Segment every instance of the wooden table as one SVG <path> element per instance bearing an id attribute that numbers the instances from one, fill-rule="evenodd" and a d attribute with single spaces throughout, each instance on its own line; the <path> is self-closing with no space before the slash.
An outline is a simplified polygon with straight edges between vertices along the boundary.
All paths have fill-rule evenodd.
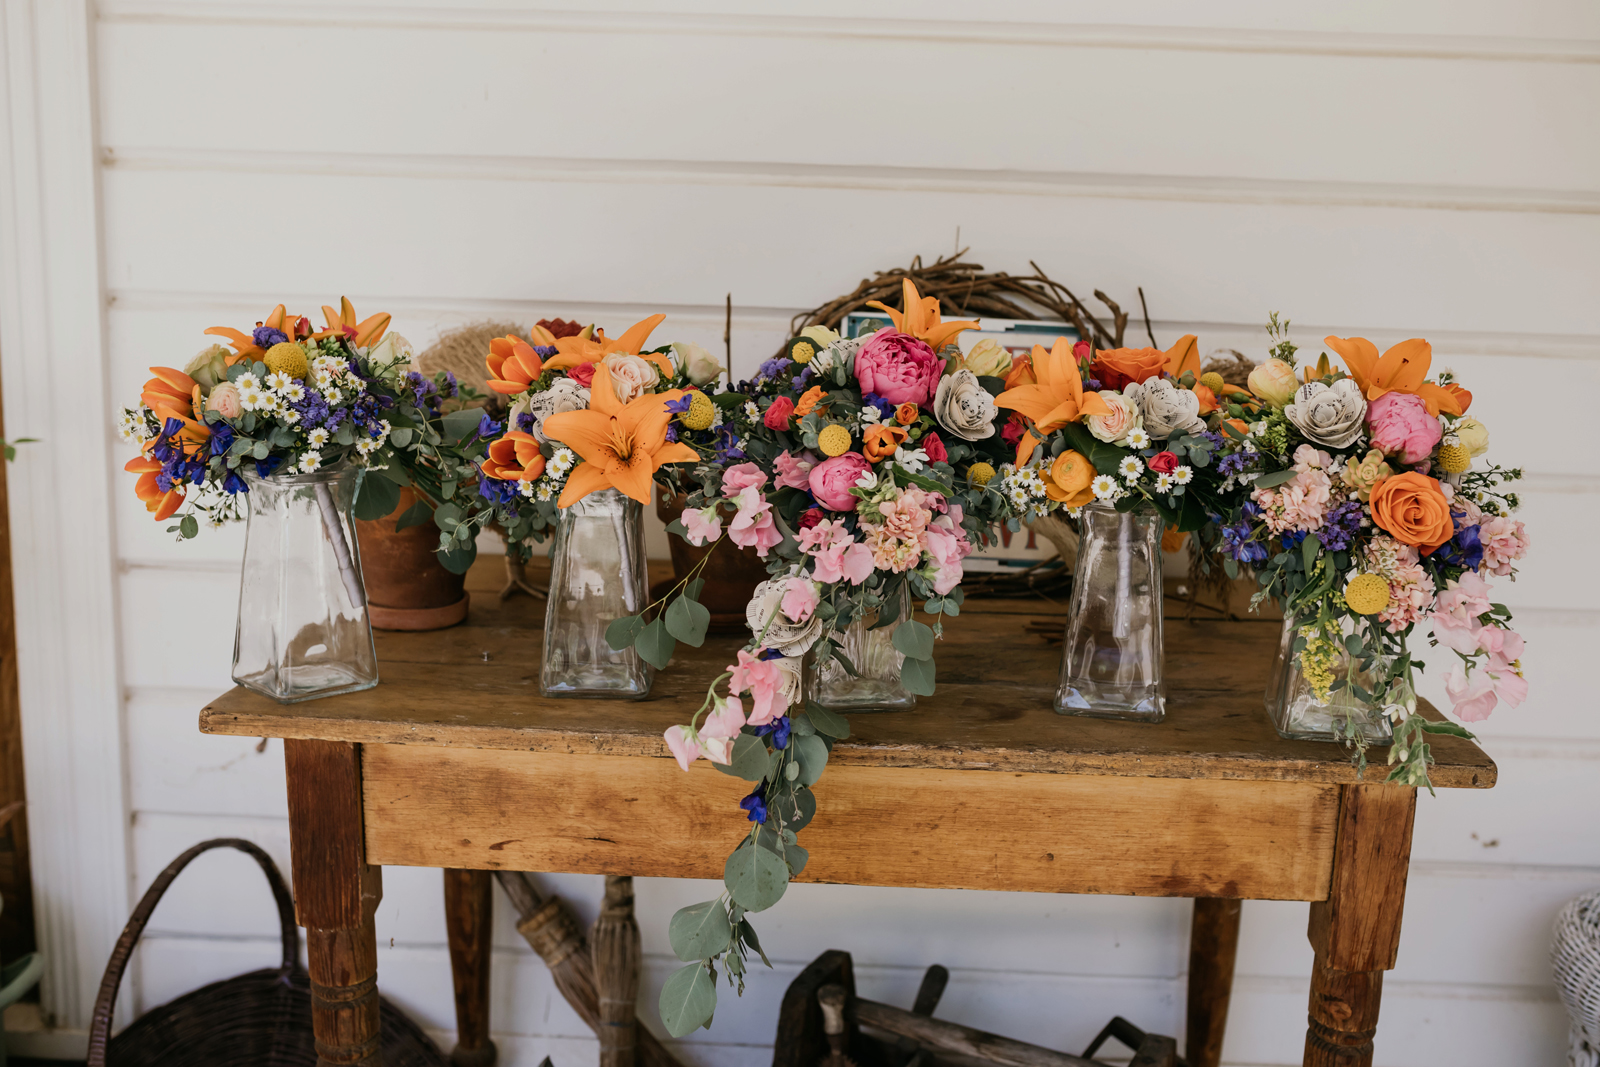
<path id="1" fill-rule="evenodd" d="M 1379 767 L 1361 782 L 1339 746 L 1279 739 L 1263 711 L 1262 695 L 1278 624 L 1167 621 L 1168 718 L 1158 726 L 1055 715 L 1051 709 L 1061 649 L 1023 631 L 1028 620 L 1065 613 L 1061 604 L 1012 601 L 971 601 L 938 648 L 939 691 L 911 712 L 857 716 L 818 786 L 819 814 L 802 836 L 811 858 L 799 880 L 825 883 L 1195 897 L 1188 1009 L 1188 1058 L 1193 1067 L 1214 1067 L 1220 1057 L 1242 898 L 1312 901 L 1309 935 L 1315 951 L 1305 1065 L 1370 1064 L 1383 972 L 1395 966 L 1416 798 L 1414 789 L 1379 784 Z M 543 606 L 525 597 L 494 604 L 499 562 L 487 560 L 473 571 L 474 607 L 465 625 L 430 634 L 379 633 L 382 684 L 370 691 L 286 707 L 237 688 L 201 711 L 202 732 L 284 738 L 296 906 L 307 937 L 318 1050 L 325 1064 L 377 1063 L 376 947 L 373 920 L 384 864 L 445 867 L 463 1064 L 487 1053 L 488 872 L 497 869 L 720 879 L 726 855 L 742 834 L 737 803 L 749 785 L 699 762 L 685 775 L 666 752 L 661 732 L 686 720 L 741 641 L 712 637 L 701 650 L 682 647 L 645 702 L 542 700 L 537 691 Z M 1434 741 L 1436 787 L 1489 788 L 1497 768 L 1474 744 L 1444 736 Z"/>

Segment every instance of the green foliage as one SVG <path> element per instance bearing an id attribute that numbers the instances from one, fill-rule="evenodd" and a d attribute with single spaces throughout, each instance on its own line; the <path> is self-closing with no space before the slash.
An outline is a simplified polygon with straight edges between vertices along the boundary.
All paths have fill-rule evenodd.
<path id="1" fill-rule="evenodd" d="M 819 780 L 826 766 L 829 756 L 828 744 L 819 736 L 792 737 L 790 743 L 799 772 L 796 780 L 800 786 L 810 786 Z"/>
<path id="2" fill-rule="evenodd" d="M 663 1022 L 672 1038 L 681 1038 L 710 1022 L 716 1008 L 717 996 L 715 986 L 705 962 L 696 962 L 682 968 L 672 974 L 664 984 L 657 1006 Z"/>
<path id="3" fill-rule="evenodd" d="M 369 521 L 383 518 L 392 513 L 399 503 L 400 495 L 400 487 L 387 478 L 361 477 L 352 513 L 356 519 Z"/>
<path id="4" fill-rule="evenodd" d="M 697 601 L 685 595 L 680 595 L 669 604 L 665 616 L 665 625 L 668 632 L 677 639 L 694 647 L 699 647 L 703 644 L 710 619 L 710 611 Z"/>
<path id="5" fill-rule="evenodd" d="M 662 619 L 658 617 L 646 625 L 635 641 L 635 646 L 640 656 L 659 670 L 665 669 L 675 650 L 676 642 L 667 629 Z"/>
<path id="6" fill-rule="evenodd" d="M 761 911 L 777 903 L 785 893 L 789 877 L 788 867 L 781 858 L 768 849 L 757 846 L 754 842 L 748 841 L 730 855 L 725 865 L 724 881 L 731 898 L 747 912 Z"/>
<path id="7" fill-rule="evenodd" d="M 643 616 L 625 616 L 614 620 L 606 629 L 605 636 L 608 646 L 616 652 L 632 646 L 644 629 L 646 624 Z"/>
<path id="8" fill-rule="evenodd" d="M 708 959 L 719 955 L 729 947 L 733 938 L 733 929 L 729 921 L 726 909 L 719 899 L 683 908 L 674 914 L 669 925 L 669 940 L 675 953 L 685 962 Z"/>

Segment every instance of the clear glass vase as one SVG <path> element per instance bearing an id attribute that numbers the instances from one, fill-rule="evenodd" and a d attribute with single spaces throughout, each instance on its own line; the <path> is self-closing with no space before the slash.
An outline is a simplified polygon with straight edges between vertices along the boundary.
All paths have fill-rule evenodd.
<path id="1" fill-rule="evenodd" d="M 1380 707 L 1359 698 L 1347 685 L 1331 692 L 1327 702 L 1320 700 L 1302 672 L 1294 644 L 1305 619 L 1285 619 L 1265 698 L 1266 708 L 1279 735 L 1287 739 L 1345 742 L 1359 736 L 1368 744 L 1386 745 L 1392 741 L 1392 723 Z M 1357 667 L 1352 675 L 1350 657 L 1341 647 L 1333 663 L 1334 678 L 1355 682 L 1368 693 L 1374 692 L 1390 663 L 1381 656 L 1367 672 Z M 1341 636 L 1349 636 L 1353 630 L 1353 620 L 1345 618 Z"/>
<path id="2" fill-rule="evenodd" d="M 1121 513 L 1110 505 L 1090 504 L 1080 512 L 1080 545 L 1067 618 L 1061 674 L 1054 707 L 1058 713 L 1159 723 L 1165 715 L 1163 668 L 1161 517 L 1152 507 Z"/>
<path id="3" fill-rule="evenodd" d="M 623 650 L 612 650 L 606 639 L 606 628 L 618 618 L 639 614 L 648 603 L 648 593 L 641 504 L 615 489 L 595 491 L 562 510 L 551 554 L 551 581 L 546 614 L 540 690 L 544 696 L 569 697 L 642 698 L 650 692 L 655 672 L 631 645 Z"/>
<path id="4" fill-rule="evenodd" d="M 378 683 L 377 662 L 360 565 L 359 549 L 350 511 L 364 471 L 351 467 L 337 467 L 308 474 L 261 477 L 246 470 L 249 510 L 232 674 L 234 682 L 286 704 L 370 688 Z"/>
<path id="5" fill-rule="evenodd" d="M 854 713 L 861 712 L 906 710 L 916 706 L 916 696 L 905 688 L 902 682 L 904 655 L 895 648 L 891 640 L 896 626 L 910 616 L 911 606 L 902 598 L 900 611 L 894 623 L 873 629 L 878 617 L 877 611 L 855 620 L 842 631 L 834 631 L 834 639 L 857 673 L 852 675 L 837 658 L 831 657 L 818 669 L 813 655 L 808 655 L 805 662 L 804 682 L 806 697 L 829 709 Z"/>

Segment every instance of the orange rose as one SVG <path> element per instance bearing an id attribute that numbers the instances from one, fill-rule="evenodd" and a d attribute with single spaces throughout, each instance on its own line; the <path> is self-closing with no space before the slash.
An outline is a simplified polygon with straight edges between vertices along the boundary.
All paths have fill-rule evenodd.
<path id="1" fill-rule="evenodd" d="M 1090 487 L 1096 473 L 1086 458 L 1076 451 L 1067 450 L 1056 458 L 1049 470 L 1049 476 L 1045 483 L 1046 493 L 1051 499 L 1061 502 L 1068 508 L 1082 507 L 1093 499 L 1093 492 Z"/>
<path id="2" fill-rule="evenodd" d="M 1037 380 L 1029 355 L 1023 354 L 1014 357 L 1011 371 L 1007 375 L 1005 381 L 1007 390 L 1013 389 L 1023 385 L 1036 384 Z"/>
<path id="3" fill-rule="evenodd" d="M 908 431 L 901 427 L 882 424 L 875 424 L 866 428 L 863 435 L 863 453 L 869 461 L 875 464 L 885 459 L 891 458 L 908 436 Z"/>
<path id="4" fill-rule="evenodd" d="M 1119 391 L 1131 383 L 1141 383 L 1160 374 L 1167 366 L 1168 354 L 1156 348 L 1129 349 L 1122 348 L 1098 352 L 1089 369 L 1091 376 L 1100 381 L 1102 389 Z"/>
<path id="5" fill-rule="evenodd" d="M 810 414 L 825 394 L 822 386 L 813 386 L 804 393 L 796 404 L 794 410 L 794 416 L 801 417 Z"/>
<path id="6" fill-rule="evenodd" d="M 1414 472 L 1408 472 L 1381 480 L 1371 492 L 1370 505 L 1375 523 L 1402 543 L 1418 547 L 1425 556 L 1451 539 L 1454 529 L 1448 502 L 1436 480 Z"/>
<path id="7" fill-rule="evenodd" d="M 917 404 L 907 402 L 901 404 L 896 408 L 895 415 L 896 422 L 904 427 L 918 420 L 920 412 Z"/>

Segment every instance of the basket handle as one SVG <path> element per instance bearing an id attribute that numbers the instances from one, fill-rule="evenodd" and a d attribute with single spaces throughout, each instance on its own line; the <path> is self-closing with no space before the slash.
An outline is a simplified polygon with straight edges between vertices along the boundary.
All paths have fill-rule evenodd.
<path id="1" fill-rule="evenodd" d="M 278 869 L 269 855 L 253 842 L 237 838 L 218 838 L 197 844 L 180 855 L 157 877 L 134 910 L 115 946 L 104 974 L 94 1008 L 88 1044 L 87 1067 L 105 1067 L 115 1001 L 130 957 L 156 907 L 172 882 L 192 860 L 204 852 L 221 847 L 230 847 L 248 854 L 260 865 L 267 878 L 278 908 L 282 939 L 282 968 L 286 973 L 298 963 L 298 938 L 293 899 Z"/>

